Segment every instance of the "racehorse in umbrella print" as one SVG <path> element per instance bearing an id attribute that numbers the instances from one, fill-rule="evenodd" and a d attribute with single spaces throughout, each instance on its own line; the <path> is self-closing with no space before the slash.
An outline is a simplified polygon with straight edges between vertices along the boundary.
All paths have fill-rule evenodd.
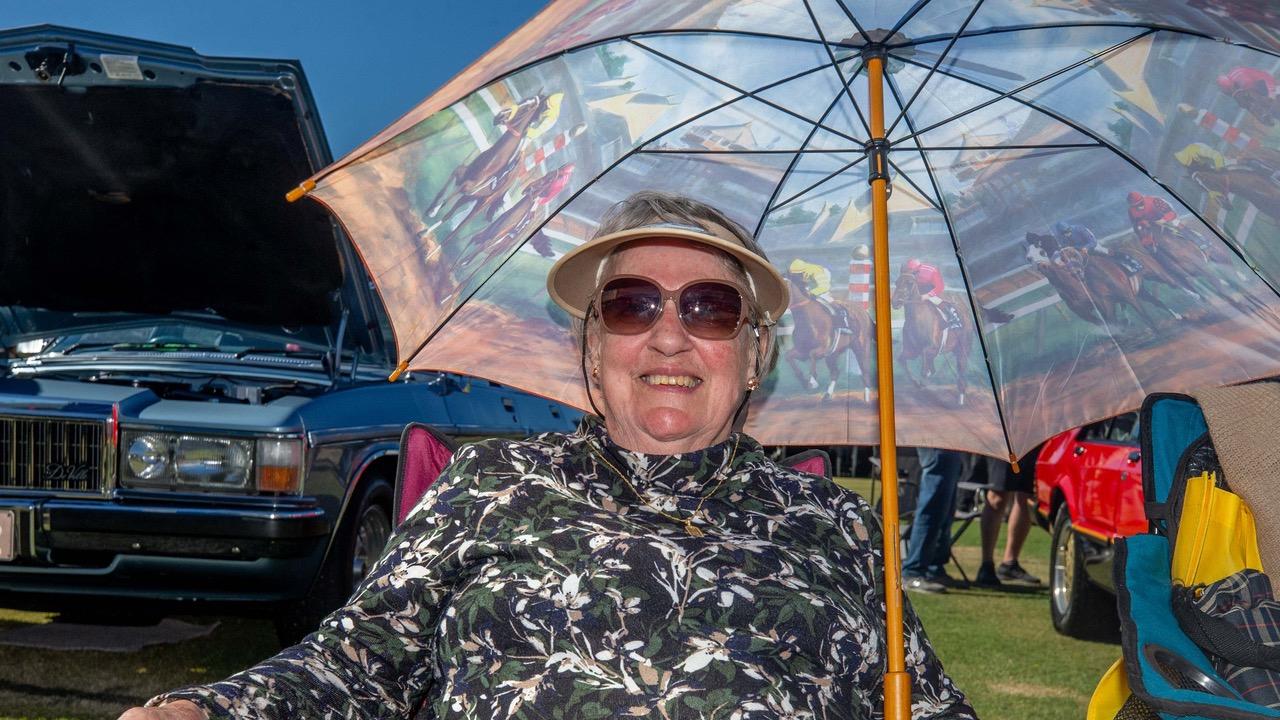
<path id="1" fill-rule="evenodd" d="M 475 217 L 483 213 L 492 218 L 506 193 L 514 186 L 521 174 L 521 152 L 529 137 L 547 129 L 558 117 L 562 93 L 547 95 L 539 93 L 514 105 L 503 109 L 494 115 L 493 123 L 502 128 L 502 133 L 492 145 L 455 169 L 430 203 L 428 217 L 440 217 L 433 227 L 442 225 L 469 203 L 473 203 L 472 209 L 457 226 L 462 227 Z"/>
<path id="2" fill-rule="evenodd" d="M 1269 216 L 1276 222 L 1280 222 L 1280 183 L 1276 177 L 1280 170 L 1253 165 L 1229 165 L 1223 168 L 1201 167 L 1192 170 L 1191 176 L 1194 181 L 1208 192 L 1223 199 L 1223 205 L 1229 209 L 1232 205 L 1231 195 L 1236 195 L 1246 200 L 1263 213 Z"/>
<path id="3" fill-rule="evenodd" d="M 846 312 L 849 327 L 845 328 L 835 313 L 836 308 L 821 303 L 810 293 L 802 279 L 794 274 L 789 273 L 784 276 L 788 281 L 791 298 L 790 310 L 794 321 L 792 344 L 785 357 L 799 380 L 811 390 L 821 387 L 817 377 L 817 362 L 823 360 L 828 370 L 828 384 L 822 396 L 824 400 L 834 396 L 841 357 L 850 352 L 857 362 L 863 379 L 863 401 L 870 401 L 870 384 L 875 381 L 871 361 L 871 340 L 874 330 L 869 312 L 859 304 L 839 304 Z"/>
<path id="4" fill-rule="evenodd" d="M 474 236 L 487 238 L 485 245 L 473 244 L 457 263 L 461 267 L 472 267 L 472 258 L 483 253 L 484 259 L 475 267 L 483 267 L 491 259 L 506 252 L 538 216 L 539 211 L 546 212 L 546 207 L 560 194 L 570 181 L 575 167 L 571 162 L 534 180 L 522 189 L 520 197 L 488 226 Z M 537 234 L 528 243 L 542 256 L 551 257 L 553 252 L 544 235 Z"/>
<path id="5" fill-rule="evenodd" d="M 1157 322 L 1140 301 L 1145 301 L 1167 312 L 1175 319 L 1181 319 L 1181 315 L 1164 304 L 1144 285 L 1142 273 L 1132 276 L 1118 261 L 1107 255 L 1087 252 L 1074 247 L 1063 247 L 1053 236 L 1027 232 L 1025 237 L 1026 257 L 1049 282 L 1066 305 L 1079 317 L 1093 324 L 1107 326 L 1117 322 L 1119 305 L 1127 305 L 1152 331 L 1159 331 Z M 1173 281 L 1166 273 L 1161 279 Z"/>
<path id="6" fill-rule="evenodd" d="M 898 277 L 892 294 L 891 307 L 904 309 L 900 357 L 903 361 L 902 369 L 907 378 L 918 385 L 923 383 L 912 374 L 908 360 L 920 358 L 921 379 L 927 380 L 936 374 L 935 362 L 940 355 L 949 354 L 954 358 L 958 405 L 965 404 L 967 366 L 974 338 L 974 328 L 971 319 L 962 313 L 956 313 L 962 327 L 952 328 L 942 309 L 925 298 L 916 275 L 905 268 Z"/>

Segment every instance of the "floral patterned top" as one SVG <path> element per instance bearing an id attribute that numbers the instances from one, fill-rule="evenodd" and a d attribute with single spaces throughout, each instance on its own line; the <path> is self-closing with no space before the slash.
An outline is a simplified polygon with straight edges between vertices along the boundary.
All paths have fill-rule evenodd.
<path id="1" fill-rule="evenodd" d="M 600 422 L 589 419 L 574 434 L 546 434 L 524 441 L 494 440 L 464 446 L 389 542 L 388 551 L 350 601 L 303 642 L 225 681 L 158 696 L 149 705 L 180 698 L 193 700 L 214 716 L 246 718 L 587 718 L 655 716 L 674 719 L 880 718 L 883 703 L 884 619 L 879 526 L 866 500 L 828 481 L 780 467 L 744 434 L 700 451 L 670 457 L 625 451 L 610 442 Z M 973 711 L 947 676 L 908 604 L 906 636 L 914 718 L 974 718 Z M 705 493 L 710 493 L 694 521 L 700 537 L 655 510 L 684 519 L 697 509 Z M 610 466 L 630 472 L 629 485 Z"/>

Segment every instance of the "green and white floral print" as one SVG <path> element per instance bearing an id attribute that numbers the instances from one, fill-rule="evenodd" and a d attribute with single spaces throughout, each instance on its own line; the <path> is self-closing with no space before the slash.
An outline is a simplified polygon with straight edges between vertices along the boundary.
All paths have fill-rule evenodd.
<path id="1" fill-rule="evenodd" d="M 883 697 L 884 618 L 879 527 L 866 501 L 828 481 L 780 467 L 750 437 L 742 436 L 700 451 L 676 456 L 643 455 L 613 446 L 599 422 L 589 419 L 573 434 L 547 434 L 523 442 L 496 440 L 464 446 L 390 541 L 387 553 L 350 601 L 302 643 L 226 681 L 174 692 L 151 700 L 190 698 L 217 716 L 248 718 L 554 718 L 655 717 L 671 719 L 880 718 Z M 907 667 L 913 678 L 912 710 L 914 718 L 974 718 L 973 711 L 945 674 L 910 606 L 907 610 Z M 728 473 L 695 522 L 706 535 L 696 538 L 652 508 L 685 518 L 720 480 Z M 602 453 L 623 462 L 635 492 L 600 460 Z M 726 467 L 736 439 L 740 447 Z"/>

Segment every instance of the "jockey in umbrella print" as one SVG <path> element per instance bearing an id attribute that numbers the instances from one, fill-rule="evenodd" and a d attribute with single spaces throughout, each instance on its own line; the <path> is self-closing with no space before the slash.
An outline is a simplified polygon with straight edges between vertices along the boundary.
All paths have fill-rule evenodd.
<path id="1" fill-rule="evenodd" d="M 1269 126 L 1275 125 L 1280 112 L 1280 103 L 1276 97 L 1276 81 L 1270 73 L 1254 67 L 1238 66 L 1217 78 L 1217 84 L 1220 90 L 1231 97 L 1246 111 L 1252 115 L 1260 122 Z"/>
<path id="2" fill-rule="evenodd" d="M 1221 153 L 1203 143 L 1191 143 L 1175 154 L 1175 158 L 1186 167 L 1194 181 L 1209 194 L 1210 207 L 1232 208 L 1234 195 L 1237 201 L 1242 198 L 1280 223 L 1280 153 L 1265 147 L 1263 153 L 1253 152 L 1235 162 L 1228 162 Z"/>
<path id="3" fill-rule="evenodd" d="M 1086 226 L 1079 224 L 1073 224 L 1066 221 L 1058 221 L 1053 228 L 1054 234 L 1062 247 L 1073 247 L 1083 251 L 1107 254 L 1107 250 L 1099 244 L 1093 232 Z"/>
<path id="4" fill-rule="evenodd" d="M 915 276 L 918 287 L 922 294 L 922 298 L 936 307 L 947 322 L 950 329 L 959 329 L 963 328 L 963 323 L 954 304 L 943 301 L 942 294 L 946 288 L 941 272 L 936 266 L 924 263 L 919 258 L 911 258 L 904 264 L 904 270 Z"/>
<path id="5" fill-rule="evenodd" d="M 1162 198 L 1154 195 L 1146 195 L 1134 189 L 1127 194 L 1128 216 L 1133 230 L 1143 247 L 1152 252 L 1157 251 L 1157 237 L 1162 235 L 1164 229 L 1173 227 L 1177 222 L 1177 216 L 1171 205 Z"/>
<path id="6" fill-rule="evenodd" d="M 830 294 L 831 284 L 831 273 L 826 267 L 809 262 L 797 257 L 790 265 L 788 269 L 789 274 L 800 280 L 799 284 L 804 290 L 836 319 L 840 328 L 847 330 L 851 328 L 847 310 L 843 305 L 833 302 Z"/>

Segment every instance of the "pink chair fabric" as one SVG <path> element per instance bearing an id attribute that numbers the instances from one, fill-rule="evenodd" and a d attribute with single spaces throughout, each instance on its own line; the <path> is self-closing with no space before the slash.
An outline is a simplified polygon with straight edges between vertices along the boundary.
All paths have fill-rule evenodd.
<path id="1" fill-rule="evenodd" d="M 424 424 L 412 423 L 406 427 L 401 438 L 398 467 L 394 499 L 397 524 L 401 523 L 450 461 L 454 448 L 452 441 L 440 432 Z"/>
<path id="2" fill-rule="evenodd" d="M 815 449 L 802 452 L 782 460 L 781 464 L 786 467 L 810 474 L 829 479 L 832 477 L 831 463 L 828 455 L 825 451 Z"/>

